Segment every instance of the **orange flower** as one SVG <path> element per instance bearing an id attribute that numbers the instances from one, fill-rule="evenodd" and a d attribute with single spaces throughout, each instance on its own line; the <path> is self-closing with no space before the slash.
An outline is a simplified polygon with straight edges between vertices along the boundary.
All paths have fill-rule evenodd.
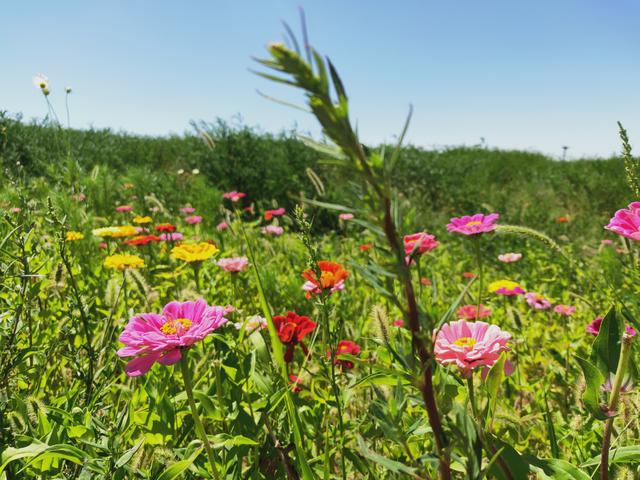
<path id="1" fill-rule="evenodd" d="M 371 244 L 363 244 L 359 246 L 359 249 L 364 252 L 368 251 L 373 248 L 373 245 Z"/>
<path id="2" fill-rule="evenodd" d="M 302 275 L 307 281 L 302 287 L 306 292 L 306 298 L 310 298 L 312 294 L 319 294 L 327 290 L 331 293 L 344 289 L 344 280 L 348 277 L 348 273 L 340 264 L 329 261 L 319 261 L 318 266 L 320 270 L 320 279 L 317 278 L 316 272 L 311 269 L 304 271 Z"/>
<path id="3" fill-rule="evenodd" d="M 560 216 L 555 219 L 556 223 L 566 223 L 570 222 L 570 218 L 567 216 Z"/>

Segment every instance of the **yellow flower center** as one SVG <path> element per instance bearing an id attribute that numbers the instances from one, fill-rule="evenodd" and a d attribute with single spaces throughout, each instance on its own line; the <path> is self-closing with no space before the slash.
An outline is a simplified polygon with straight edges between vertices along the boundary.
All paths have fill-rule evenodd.
<path id="1" fill-rule="evenodd" d="M 169 320 L 163 324 L 160 328 L 161 332 L 166 335 L 176 334 L 178 335 L 182 335 L 188 331 L 192 325 L 192 321 L 188 319 L 184 318 L 179 318 L 177 319 Z"/>
<path id="2" fill-rule="evenodd" d="M 472 347 L 476 344 L 476 340 L 474 338 L 470 337 L 462 337 L 453 342 L 453 343 L 458 346 L 471 348 Z"/>
<path id="3" fill-rule="evenodd" d="M 466 222 L 466 226 L 471 226 L 480 225 L 483 223 L 480 221 L 471 221 L 467 223 Z"/>

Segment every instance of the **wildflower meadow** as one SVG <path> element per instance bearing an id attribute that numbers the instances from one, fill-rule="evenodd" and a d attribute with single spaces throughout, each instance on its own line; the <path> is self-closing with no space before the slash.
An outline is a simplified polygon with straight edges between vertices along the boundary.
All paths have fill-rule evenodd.
<path id="1" fill-rule="evenodd" d="M 592 169 L 616 179 L 610 196 L 598 196 L 593 184 L 574 210 L 539 196 L 517 211 L 515 196 L 495 203 L 474 200 L 477 176 L 457 176 L 448 191 L 434 169 L 432 194 L 416 193 L 414 184 L 430 182 L 428 170 L 417 170 L 416 149 L 402 144 L 412 113 L 391 146 L 364 145 L 350 116 L 348 88 L 335 65 L 309 42 L 303 21 L 301 36 L 286 26 L 286 42 L 271 42 L 251 66 L 255 73 L 298 93 L 323 130 L 323 142 L 304 136 L 266 139 L 285 160 L 256 175 L 248 161 L 227 175 L 212 161 L 174 163 L 176 148 L 167 168 L 90 161 L 94 146 L 124 142 L 142 158 L 150 140 L 74 132 L 54 108 L 51 97 L 73 95 L 41 74 L 34 78 L 34 95 L 41 95 L 48 119 L 33 126 L 1 115 L 0 157 L 8 175 L 0 190 L 0 273 L 0 479 L 343 479 L 572 479 L 640 479 L 640 439 L 637 332 L 640 328 L 640 166 L 623 125 L 618 125 L 623 158 Z M 195 125 L 195 136 L 180 140 L 184 159 L 223 155 L 230 170 L 240 143 L 258 145 L 250 133 Z M 449 191 L 463 199 L 440 208 Z M 498 185 L 483 198 L 499 198 Z M 564 181 L 566 193 L 579 191 Z"/>

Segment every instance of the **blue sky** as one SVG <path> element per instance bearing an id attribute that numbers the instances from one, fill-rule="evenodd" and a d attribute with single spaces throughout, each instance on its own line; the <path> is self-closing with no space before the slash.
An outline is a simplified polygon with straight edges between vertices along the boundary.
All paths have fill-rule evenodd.
<path id="1" fill-rule="evenodd" d="M 45 115 L 45 104 L 30 80 L 35 73 L 47 74 L 52 84 L 51 100 L 60 115 L 64 113 L 64 86 L 72 86 L 71 117 L 73 127 L 109 127 L 147 135 L 187 132 L 190 120 L 234 119 L 239 113 L 244 123 L 274 132 L 293 127 L 317 135 L 319 130 L 310 115 L 264 100 L 255 90 L 301 104 L 301 94 L 252 75 L 252 56 L 263 56 L 265 43 L 282 38 L 281 18 L 298 27 L 298 5 L 305 7 L 311 41 L 319 51 L 332 57 L 350 93 L 352 115 L 365 142 L 391 141 L 401 128 L 410 103 L 415 107 L 408 140 L 423 147 L 479 143 L 482 136 L 490 146 L 536 150 L 560 156 L 562 145 L 569 145 L 569 157 L 608 156 L 619 149 L 615 122 L 620 119 L 640 146 L 640 31 L 637 27 L 640 5 L 636 0 L 414 0 L 399 1 L 331 0 L 257 0 L 161 1 L 139 0 L 28 2 L 0 0 L 0 110 L 23 113 L 26 119 Z"/>

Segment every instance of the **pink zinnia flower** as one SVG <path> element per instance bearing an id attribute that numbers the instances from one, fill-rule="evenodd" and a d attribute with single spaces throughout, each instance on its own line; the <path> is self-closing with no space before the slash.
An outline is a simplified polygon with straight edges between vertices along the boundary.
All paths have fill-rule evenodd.
<path id="1" fill-rule="evenodd" d="M 628 209 L 624 209 L 618 210 L 610 220 L 609 224 L 604 228 L 630 239 L 635 240 L 640 240 L 640 202 L 633 202 L 629 204 Z"/>
<path id="2" fill-rule="evenodd" d="M 19 207 L 12 207 L 10 210 L 11 213 L 13 214 L 17 214 L 21 212 L 23 210 Z"/>
<path id="3" fill-rule="evenodd" d="M 492 310 L 486 307 L 481 303 L 478 310 L 478 305 L 473 305 L 469 304 L 461 307 L 457 310 L 456 314 L 458 318 L 468 320 L 474 320 L 482 318 L 486 318 L 492 314 Z"/>
<path id="4" fill-rule="evenodd" d="M 216 227 L 216 228 L 218 231 L 222 231 L 226 230 L 229 226 L 226 222 L 220 222 Z"/>
<path id="5" fill-rule="evenodd" d="M 474 278 L 477 276 L 472 272 L 463 272 L 462 276 L 465 278 L 470 279 Z"/>
<path id="6" fill-rule="evenodd" d="M 101 249 L 106 249 L 108 248 L 108 244 L 104 242 L 100 242 L 102 243 L 99 243 L 98 247 Z"/>
<path id="7" fill-rule="evenodd" d="M 576 308 L 571 306 L 559 304 L 554 307 L 554 312 L 565 316 L 571 316 L 576 310 Z"/>
<path id="8" fill-rule="evenodd" d="M 283 235 L 284 231 L 283 227 L 278 226 L 274 225 L 268 225 L 262 229 L 262 233 L 266 234 L 267 235 L 278 236 Z"/>
<path id="9" fill-rule="evenodd" d="M 434 350 L 436 360 L 443 365 L 455 364 L 463 376 L 467 377 L 471 375 L 473 369 L 480 367 L 490 367 L 498 360 L 501 353 L 508 350 L 507 342 L 511 339 L 511 335 L 498 327 L 481 321 L 475 322 L 468 322 L 464 320 L 458 320 L 443 325 L 436 335 Z"/>
<path id="10" fill-rule="evenodd" d="M 179 232 L 174 232 L 172 233 L 164 233 L 159 236 L 160 240 L 165 241 L 182 241 L 183 239 L 183 234 Z"/>
<path id="11" fill-rule="evenodd" d="M 522 253 L 505 253 L 507 254 L 502 254 L 498 256 L 498 260 L 505 263 L 511 263 L 519 261 L 522 257 Z"/>
<path id="12" fill-rule="evenodd" d="M 603 239 L 601 242 L 602 245 L 609 246 L 613 244 L 613 241 L 609 239 Z"/>
<path id="13" fill-rule="evenodd" d="M 447 230 L 465 235 L 477 235 L 495 230 L 497 226 L 494 222 L 499 218 L 499 214 L 495 213 L 487 215 L 481 214 L 480 213 L 472 216 L 454 217 L 450 219 L 450 222 L 447 226 Z"/>
<path id="14" fill-rule="evenodd" d="M 196 215 L 194 216 L 189 216 L 185 218 L 185 221 L 190 224 L 197 224 L 202 222 L 203 218 L 204 217 Z"/>
<path id="15" fill-rule="evenodd" d="M 270 220 L 274 217 L 281 216 L 285 214 L 285 209 L 283 208 L 277 208 L 279 209 L 267 210 L 264 212 L 264 216 L 265 220 L 269 221 Z"/>
<path id="16" fill-rule="evenodd" d="M 404 327 L 404 320 L 401 318 L 397 319 L 396 318 L 393 322 L 393 325 L 397 327 Z"/>
<path id="17" fill-rule="evenodd" d="M 226 271 L 232 273 L 236 273 L 244 271 L 249 265 L 248 258 L 244 256 L 240 257 L 223 258 L 217 261 L 217 265 Z"/>
<path id="18" fill-rule="evenodd" d="M 351 220 L 354 218 L 354 214 L 350 213 L 342 213 L 338 216 L 340 220 L 346 221 Z"/>
<path id="19" fill-rule="evenodd" d="M 600 327 L 604 317 L 596 317 L 586 328 L 586 332 L 596 336 L 599 334 Z M 626 334 L 633 337 L 637 334 L 636 330 L 627 324 L 625 327 Z"/>
<path id="20" fill-rule="evenodd" d="M 116 206 L 116 211 L 119 212 L 129 212 L 133 210 L 133 207 L 130 205 L 121 205 L 117 207 Z"/>
<path id="21" fill-rule="evenodd" d="M 182 358 L 181 350 L 185 349 L 206 337 L 209 333 L 227 323 L 222 307 L 214 306 L 208 306 L 205 300 L 200 299 L 194 302 L 171 302 L 164 307 L 162 314 L 148 313 L 138 314 L 130 319 L 119 339 L 126 346 L 117 351 L 117 355 L 121 357 L 136 357 L 129 361 L 125 368 L 126 374 L 133 377 L 142 375 L 148 371 L 155 362 L 165 365 L 173 365 Z"/>
<path id="22" fill-rule="evenodd" d="M 532 307 L 538 310 L 548 310 L 551 306 L 551 302 L 541 295 L 537 293 L 531 292 L 525 293 L 526 302 Z"/>
<path id="23" fill-rule="evenodd" d="M 422 232 L 421 232 L 403 236 L 404 249 L 406 256 L 416 256 L 431 251 L 437 247 L 439 243 L 435 238 L 435 236 Z"/>
<path id="24" fill-rule="evenodd" d="M 246 194 L 242 192 L 232 191 L 223 194 L 223 198 L 231 200 L 233 202 L 238 202 L 238 201 L 246 196 Z"/>
<path id="25" fill-rule="evenodd" d="M 187 206 L 180 208 L 181 212 L 188 214 L 193 213 L 197 210 L 193 207 Z"/>

